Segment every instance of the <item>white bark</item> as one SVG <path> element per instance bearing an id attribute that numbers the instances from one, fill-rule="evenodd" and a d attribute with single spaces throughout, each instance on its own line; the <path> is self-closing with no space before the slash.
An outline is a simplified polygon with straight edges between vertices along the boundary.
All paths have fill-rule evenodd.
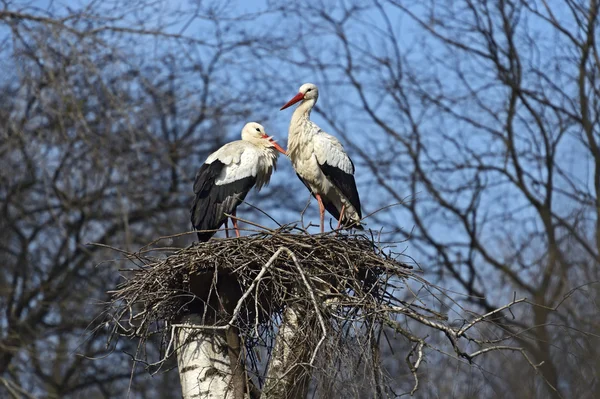
<path id="1" fill-rule="evenodd" d="M 231 385 L 232 376 L 225 335 L 222 331 L 213 331 L 179 327 L 177 333 L 177 359 L 183 397 L 185 399 L 215 399 L 232 398 Z M 192 314 L 184 317 L 181 324 L 198 325 L 202 324 L 200 316 Z"/>
<path id="2" fill-rule="evenodd" d="M 284 312 L 283 320 L 278 332 L 274 349 L 261 399 L 277 399 L 281 398 L 292 399 L 301 399 L 306 397 L 310 376 L 310 372 L 308 368 L 299 364 L 307 363 L 311 356 L 310 345 L 311 328 L 307 328 L 306 324 L 305 315 L 293 306 L 289 306 Z"/>

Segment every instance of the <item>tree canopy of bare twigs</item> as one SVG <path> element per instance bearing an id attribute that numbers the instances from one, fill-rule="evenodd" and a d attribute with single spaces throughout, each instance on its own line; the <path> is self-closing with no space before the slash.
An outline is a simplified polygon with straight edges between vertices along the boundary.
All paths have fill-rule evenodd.
<path id="1" fill-rule="evenodd" d="M 469 295 L 461 299 L 486 312 L 497 307 L 513 290 L 542 306 L 529 309 L 512 323 L 510 330 L 523 332 L 519 341 L 541 363 L 542 377 L 557 389 L 548 391 L 533 373 L 524 385 L 524 365 L 511 357 L 487 366 L 491 374 L 482 376 L 480 388 L 486 397 L 595 397 L 598 393 L 598 308 L 600 244 L 600 175 L 599 6 L 598 0 L 532 1 L 431 1 L 375 0 L 366 1 L 288 5 L 290 31 L 303 32 L 296 51 L 284 53 L 281 57 L 307 73 L 315 73 L 327 87 L 318 111 L 333 133 L 343 137 L 354 152 L 358 170 L 363 170 L 363 192 L 374 193 L 373 210 L 397 200 L 402 206 L 375 215 L 377 223 L 410 239 L 410 252 L 445 284 Z M 434 386 L 431 392 L 445 397 L 443 387 Z M 509 380 L 514 392 L 500 395 Z M 293 24 L 297 14 L 302 22 Z"/>
<path id="2" fill-rule="evenodd" d="M 325 130 L 340 137 L 354 161 L 365 214 L 396 202 L 401 204 L 373 214 L 368 225 L 390 241 L 406 240 L 406 250 L 423 268 L 424 277 L 448 290 L 436 311 L 462 321 L 466 309 L 483 315 L 525 296 L 536 307 L 523 303 L 484 326 L 486 338 L 512 336 L 511 346 L 525 348 L 536 370 L 520 354 L 482 357 L 475 367 L 426 348 L 430 361 L 421 363 L 418 395 L 441 397 L 598 397 L 600 258 L 600 112 L 599 0 L 435 0 L 420 2 L 397 0 L 302 1 L 268 0 L 262 5 L 216 1 L 92 1 L 66 4 L 7 0 L 0 2 L 0 357 L 0 396 L 31 397 L 178 397 L 177 380 L 170 372 L 152 376 L 132 363 L 138 342 L 121 340 L 114 353 L 105 347 L 106 331 L 87 328 L 108 298 L 106 292 L 119 281 L 113 252 L 90 241 L 134 252 L 155 238 L 187 231 L 192 175 L 209 151 L 236 136 L 244 121 L 262 121 L 278 138 L 285 135 L 290 115 L 275 112 L 302 82 L 318 83 L 322 93 L 313 116 Z M 255 198 L 279 220 L 296 220 L 308 196 L 283 161 L 270 188 Z M 381 359 L 387 370 L 405 370 L 406 362 L 396 354 L 413 348 L 404 339 L 381 346 Z M 389 383 L 394 391 L 409 392 L 415 383 L 410 373 Z M 187 236 L 178 236 L 168 245 L 180 248 L 189 243 Z M 147 351 L 158 356 L 161 342 L 149 340 Z M 431 336 L 442 344 L 448 337 Z M 310 206 L 305 218 L 315 215 Z"/>
<path id="3" fill-rule="evenodd" d="M 189 230 L 187 214 L 191 183 L 195 170 L 209 151 L 237 135 L 248 117 L 260 117 L 260 109 L 249 110 L 250 91 L 244 89 L 247 70 L 253 70 L 256 78 L 261 75 L 253 52 L 269 44 L 262 31 L 247 29 L 259 15 L 237 15 L 218 3 L 194 2 L 172 8 L 168 2 L 135 1 L 93 2 L 73 7 L 52 3 L 45 8 L 21 2 L 0 2 L 0 138 L 1 269 L 0 279 L 0 389 L 15 397 L 123 397 L 128 391 L 141 397 L 166 397 L 173 392 L 140 383 L 146 371 L 132 370 L 128 356 L 108 358 L 103 337 L 89 336 L 90 317 L 106 299 L 105 291 L 118 281 L 113 266 L 101 262 L 113 256 L 87 243 L 92 242 L 135 248 L 161 234 Z"/>

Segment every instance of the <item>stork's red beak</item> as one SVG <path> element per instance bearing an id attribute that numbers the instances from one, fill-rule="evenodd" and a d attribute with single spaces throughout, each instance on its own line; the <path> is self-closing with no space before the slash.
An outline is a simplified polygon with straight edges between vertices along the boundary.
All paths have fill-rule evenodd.
<path id="1" fill-rule="evenodd" d="M 298 93 L 288 102 L 282 107 L 281 106 L 280 110 L 283 110 L 300 101 L 303 100 L 304 96 L 304 94 L 302 93 Z"/>
<path id="2" fill-rule="evenodd" d="M 283 155 L 287 155 L 286 151 L 278 144 L 272 139 L 274 138 L 267 136 L 269 135 L 264 134 L 262 137 L 269 140 L 277 151 L 281 152 Z"/>

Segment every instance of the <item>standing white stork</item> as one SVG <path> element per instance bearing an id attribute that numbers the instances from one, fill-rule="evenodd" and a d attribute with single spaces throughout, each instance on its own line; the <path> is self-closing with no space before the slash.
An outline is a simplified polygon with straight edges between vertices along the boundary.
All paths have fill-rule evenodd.
<path id="1" fill-rule="evenodd" d="M 274 141 L 272 137 L 267 135 L 263 126 L 253 121 L 245 125 L 241 133 L 242 140 L 233 141 L 223 146 L 209 156 L 196 175 L 194 186 L 195 197 L 190 212 L 192 225 L 197 230 L 218 230 L 227 220 L 226 213 L 235 216 L 237 207 L 243 200 L 254 185 L 259 190 L 268 183 L 272 172 L 275 168 L 278 155 L 277 151 L 286 154 L 285 150 Z M 214 235 L 216 231 L 197 232 L 199 241 L 207 241 Z M 236 236 L 240 236 L 236 219 L 232 218 Z"/>
<path id="2" fill-rule="evenodd" d="M 325 209 L 338 220 L 338 226 L 362 228 L 360 221 L 362 217 L 359 197 L 354 177 L 354 165 L 337 138 L 322 131 L 320 127 L 310 120 L 310 114 L 318 98 L 318 89 L 316 85 L 307 82 L 301 86 L 297 95 L 284 105 L 281 110 L 285 109 L 296 103 L 301 102 L 292 115 L 289 131 L 287 151 L 297 175 L 318 201 L 320 213 L 320 222 L 321 232 L 324 232 L 324 213 Z"/>

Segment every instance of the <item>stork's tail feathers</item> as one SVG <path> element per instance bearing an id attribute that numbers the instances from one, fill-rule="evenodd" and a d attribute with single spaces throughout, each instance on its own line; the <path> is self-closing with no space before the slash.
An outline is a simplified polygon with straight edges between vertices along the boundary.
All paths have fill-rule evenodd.
<path id="1" fill-rule="evenodd" d="M 197 232 L 198 240 L 200 242 L 206 242 L 208 241 L 214 236 L 215 232 Z"/>
<path id="2" fill-rule="evenodd" d="M 361 230 L 361 231 L 365 229 L 360 221 L 352 220 L 348 220 L 346 219 L 342 221 L 341 228 L 347 230 L 354 229 Z"/>
<path id="3" fill-rule="evenodd" d="M 365 229 L 361 223 L 359 223 L 352 225 L 351 228 L 354 228 L 358 230 L 364 231 Z"/>

